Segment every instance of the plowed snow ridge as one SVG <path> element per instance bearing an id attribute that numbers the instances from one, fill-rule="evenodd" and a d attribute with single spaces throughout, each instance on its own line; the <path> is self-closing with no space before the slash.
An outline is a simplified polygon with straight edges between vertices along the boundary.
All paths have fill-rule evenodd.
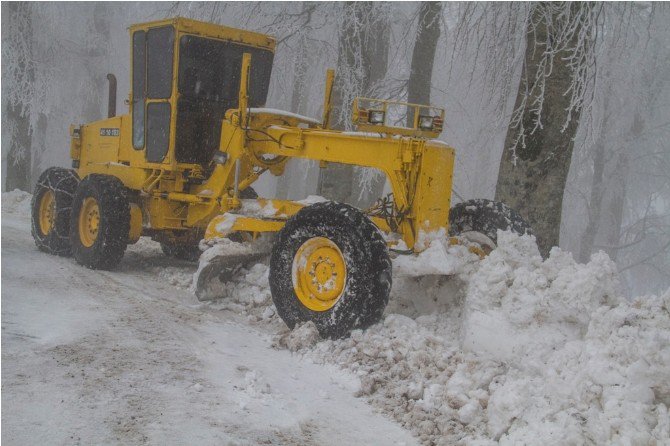
<path id="1" fill-rule="evenodd" d="M 417 259 L 395 261 L 392 298 L 382 323 L 341 340 L 319 340 L 314 327 L 308 324 L 277 336 L 276 345 L 296 352 L 319 363 L 332 363 L 356 373 L 361 382 L 358 394 L 414 432 L 426 444 L 669 444 L 670 432 L 670 289 L 661 296 L 642 296 L 629 301 L 621 297 L 615 264 L 603 253 L 595 254 L 588 264 L 577 264 L 570 254 L 555 248 L 548 259 L 542 261 L 533 237 L 502 232 L 499 237 L 499 247 L 481 263 L 458 247 L 449 247 L 445 240 L 433 240 L 430 249 Z M 258 319 L 276 319 L 267 284 L 268 266 L 259 263 L 232 284 L 228 297 L 216 304 L 245 312 Z M 409 277 L 420 271 L 441 272 L 448 269 L 454 276 Z"/>

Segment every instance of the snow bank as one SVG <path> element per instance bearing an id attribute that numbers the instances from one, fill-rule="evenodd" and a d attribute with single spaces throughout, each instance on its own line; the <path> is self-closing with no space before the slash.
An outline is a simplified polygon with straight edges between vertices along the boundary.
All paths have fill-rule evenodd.
<path id="1" fill-rule="evenodd" d="M 612 307 L 601 306 L 593 312 L 585 334 L 581 338 L 568 342 L 550 354 L 546 359 L 532 358 L 526 363 L 515 364 L 495 387 L 488 406 L 488 432 L 495 438 L 501 436 L 501 444 L 529 443 L 538 438 L 543 438 L 547 444 L 576 444 L 586 442 L 598 444 L 667 444 L 670 440 L 670 419 L 667 414 L 670 400 L 670 290 L 661 297 L 644 297 Z"/>
<path id="2" fill-rule="evenodd" d="M 620 297 L 616 268 L 611 260 L 602 253 L 594 255 L 588 265 L 577 264 L 570 255 L 555 248 L 546 261 L 540 257 L 533 237 L 500 233 L 498 248 L 482 261 L 473 263 L 464 252 L 460 260 L 453 259 L 459 252 L 439 241 L 433 241 L 423 258 L 395 261 L 394 273 L 410 267 L 409 276 L 441 256 L 453 254 L 447 266 L 434 264 L 435 273 L 446 267 L 458 275 L 454 279 L 402 277 L 394 282 L 394 292 L 383 322 L 365 331 L 356 331 L 347 339 L 300 344 L 309 332 L 303 326 L 292 340 L 283 344 L 318 362 L 338 364 L 356 374 L 361 381 L 359 394 L 412 431 L 426 444 L 586 444 L 666 444 L 670 435 L 668 408 L 670 401 L 670 290 L 661 297 L 642 297 L 629 302 Z"/>
<path id="3" fill-rule="evenodd" d="M 31 203 L 32 195 L 29 193 L 16 189 L 9 192 L 2 192 L 2 214 L 12 214 L 21 217 L 26 217 L 30 218 L 31 212 Z"/>
<path id="4" fill-rule="evenodd" d="M 615 264 L 603 253 L 597 253 L 587 265 L 577 264 L 569 253 L 554 248 L 546 262 L 542 260 L 533 237 L 501 232 L 499 242 L 499 247 L 480 263 L 480 268 L 470 281 L 464 308 L 465 316 L 462 324 L 463 348 L 481 353 L 485 352 L 501 360 L 518 361 L 527 356 L 541 356 L 568 341 L 583 337 L 593 312 L 603 305 L 611 306 L 621 302 Z"/>

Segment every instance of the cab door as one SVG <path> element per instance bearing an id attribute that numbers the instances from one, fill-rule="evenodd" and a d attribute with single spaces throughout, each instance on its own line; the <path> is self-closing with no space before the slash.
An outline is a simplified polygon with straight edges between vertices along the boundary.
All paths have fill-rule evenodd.
<path id="1" fill-rule="evenodd" d="M 145 160 L 150 163 L 161 163 L 170 161 L 165 157 L 169 154 L 171 129 L 175 29 L 171 26 L 164 26 L 145 30 L 134 31 L 133 37 L 132 100 L 133 146 L 134 150 L 145 150 Z"/>

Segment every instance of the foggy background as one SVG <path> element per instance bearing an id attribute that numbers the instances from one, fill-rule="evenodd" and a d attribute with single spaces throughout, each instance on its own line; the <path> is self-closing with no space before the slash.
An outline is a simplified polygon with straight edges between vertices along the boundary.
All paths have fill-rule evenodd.
<path id="1" fill-rule="evenodd" d="M 117 114 L 128 113 L 130 42 L 127 27 L 133 23 L 182 16 L 270 34 L 278 41 L 267 106 L 320 118 L 326 69 L 337 66 L 343 3 L 151 3 L 2 3 L 2 178 L 5 191 L 10 147 L 15 142 L 30 158 L 30 185 L 47 166 L 70 166 L 68 126 L 105 118 L 107 107 L 107 73 L 114 73 L 118 80 Z M 652 3 L 606 4 L 599 23 L 593 60 L 588 65 L 590 80 L 585 95 L 590 98 L 579 119 L 563 204 L 559 245 L 584 262 L 590 253 L 603 249 L 617 262 L 628 295 L 654 294 L 670 286 L 670 51 L 669 7 Z M 502 152 L 519 83 L 525 47 L 523 23 L 513 21 L 519 16 L 511 5 L 443 3 L 438 19 L 440 28 L 433 64 L 430 102 L 446 109 L 445 129 L 440 138 L 457 150 L 453 203 L 471 198 L 494 198 Z M 377 97 L 406 99 L 420 3 L 376 3 L 374 12 L 385 24 L 388 35 L 384 74 L 373 87 Z M 261 196 L 300 199 L 315 193 L 319 167 L 309 161 L 292 161 L 284 177 L 263 176 L 255 186 Z M 619 206 L 621 219 L 613 222 L 593 212 L 596 198 L 599 211 Z M 21 126 L 29 126 L 31 137 L 27 140 L 20 139 Z M 502 25 L 500 17 L 512 18 Z"/>

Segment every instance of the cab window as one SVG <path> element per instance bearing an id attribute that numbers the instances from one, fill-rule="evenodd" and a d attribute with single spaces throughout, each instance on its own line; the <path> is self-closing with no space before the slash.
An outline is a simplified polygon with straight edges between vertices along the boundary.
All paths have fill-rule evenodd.
<path id="1" fill-rule="evenodd" d="M 146 45 L 146 33 L 143 31 L 136 31 L 133 35 L 133 52 L 132 59 L 133 63 L 132 80 L 132 90 L 133 98 L 132 109 L 133 119 L 133 148 L 140 150 L 144 148 L 144 118 L 145 97 Z"/>
<path id="2" fill-rule="evenodd" d="M 172 73 L 174 45 L 174 28 L 170 27 L 162 27 L 150 29 L 147 34 L 147 95 L 149 99 L 166 99 L 170 98 L 172 91 Z"/>

